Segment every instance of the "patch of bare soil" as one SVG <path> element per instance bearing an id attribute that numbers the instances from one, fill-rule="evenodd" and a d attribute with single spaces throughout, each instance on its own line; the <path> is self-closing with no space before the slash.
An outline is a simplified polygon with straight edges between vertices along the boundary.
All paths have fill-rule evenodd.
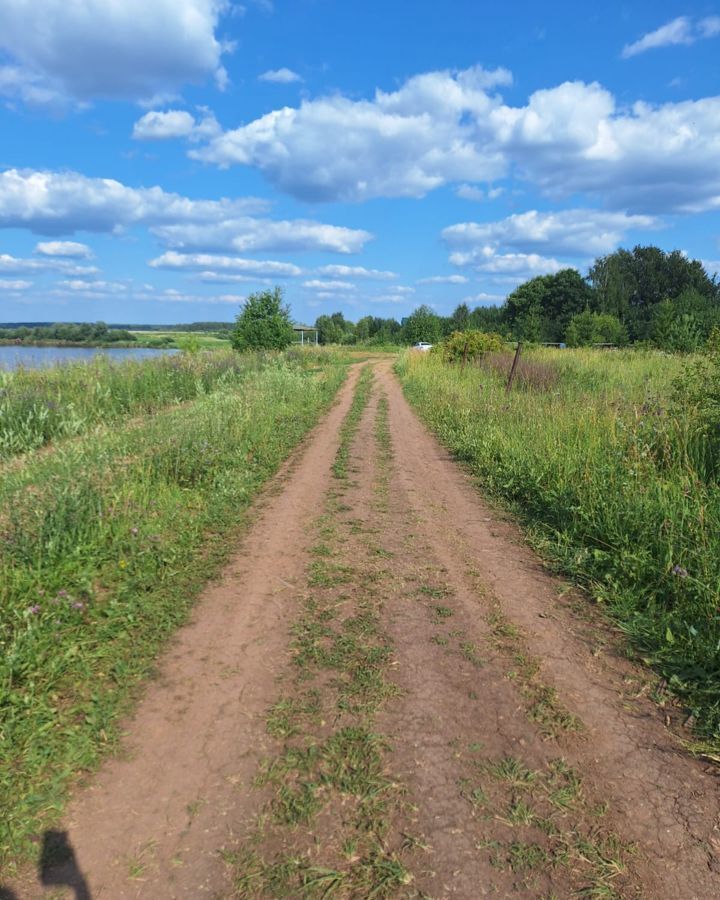
<path id="1" fill-rule="evenodd" d="M 596 897 L 706 899 L 720 895 L 718 773 L 686 754 L 647 694 L 648 678 L 623 658 L 616 634 L 542 567 L 515 527 L 484 504 L 472 481 L 427 432 L 406 402 L 387 361 L 373 363 L 375 384 L 351 404 L 350 386 L 265 506 L 222 582 L 212 587 L 160 666 L 161 674 L 128 727 L 128 759 L 111 761 L 69 809 L 67 830 L 93 897 L 363 898 Z"/>

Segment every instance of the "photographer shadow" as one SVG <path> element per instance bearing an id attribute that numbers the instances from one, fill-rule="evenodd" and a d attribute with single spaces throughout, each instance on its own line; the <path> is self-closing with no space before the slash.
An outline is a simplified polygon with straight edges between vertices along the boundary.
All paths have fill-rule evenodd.
<path id="1" fill-rule="evenodd" d="M 38 868 L 39 880 L 42 885 L 48 887 L 66 887 L 74 891 L 74 900 L 93 900 L 86 880 L 78 865 L 73 848 L 65 831 L 47 830 L 43 835 L 43 843 Z M 0 885 L 0 900 L 20 900 L 15 891 L 7 887 Z"/>

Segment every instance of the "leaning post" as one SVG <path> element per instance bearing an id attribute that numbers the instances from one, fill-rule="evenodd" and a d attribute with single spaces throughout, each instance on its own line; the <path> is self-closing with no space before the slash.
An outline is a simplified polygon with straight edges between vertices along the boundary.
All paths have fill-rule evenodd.
<path id="1" fill-rule="evenodd" d="M 516 371 L 517 366 L 521 353 L 522 345 L 522 341 L 518 341 L 516 350 L 506 387 L 506 393 L 509 393 L 511 390 Z"/>

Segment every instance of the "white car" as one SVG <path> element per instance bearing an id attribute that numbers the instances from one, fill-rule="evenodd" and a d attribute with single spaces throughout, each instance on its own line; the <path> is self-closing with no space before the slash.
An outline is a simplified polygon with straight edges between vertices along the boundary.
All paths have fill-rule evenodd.
<path id="1" fill-rule="evenodd" d="M 425 342 L 419 342 L 412 346 L 414 350 L 418 350 L 424 352 L 431 350 L 433 346 L 433 344 Z"/>

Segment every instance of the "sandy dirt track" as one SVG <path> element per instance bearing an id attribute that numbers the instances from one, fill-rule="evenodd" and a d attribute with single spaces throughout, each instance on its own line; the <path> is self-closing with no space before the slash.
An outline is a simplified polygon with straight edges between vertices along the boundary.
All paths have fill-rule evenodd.
<path id="1" fill-rule="evenodd" d="M 343 583 L 316 588 L 325 603 L 351 618 L 353 604 L 367 595 L 389 653 L 386 673 L 394 689 L 372 714 L 372 728 L 385 739 L 384 767 L 403 797 L 388 813 L 381 841 L 411 874 L 387 895 L 419 898 L 572 897 L 594 885 L 598 896 L 705 899 L 720 896 L 720 810 L 717 771 L 684 753 L 648 694 L 648 679 L 623 658 L 614 634 L 576 593 L 544 570 L 515 527 L 485 503 L 471 479 L 426 430 L 406 402 L 388 361 L 375 362 L 372 393 L 350 447 L 348 479 L 339 484 L 331 470 L 359 372 L 355 366 L 336 403 L 260 499 L 252 524 L 221 580 L 207 588 L 189 623 L 172 642 L 128 727 L 122 757 L 110 760 L 70 804 L 63 825 L 87 889 L 60 895 L 116 899 L 250 896 L 237 887 L 239 871 L 222 854 L 250 840 L 271 854 L 292 853 L 322 865 L 337 865 L 346 807 L 328 802 L 311 825 L 257 832 L 270 798 L 252 785 L 263 760 L 281 751 L 283 739 L 268 733 L 265 715 L 278 698 L 298 691 L 291 630 L 314 589 L 308 580 L 322 535 L 332 530 L 331 559 L 349 573 Z M 325 714 L 301 739 L 321 741 L 347 720 Z M 335 708 L 336 675 L 317 678 L 319 703 Z M 48 897 L 47 889 L 29 880 L 13 888 L 19 899 Z M 47 881 L 81 880 L 59 868 Z M 363 896 L 342 886 L 334 896 Z M 389 444 L 377 438 L 383 421 Z"/>

